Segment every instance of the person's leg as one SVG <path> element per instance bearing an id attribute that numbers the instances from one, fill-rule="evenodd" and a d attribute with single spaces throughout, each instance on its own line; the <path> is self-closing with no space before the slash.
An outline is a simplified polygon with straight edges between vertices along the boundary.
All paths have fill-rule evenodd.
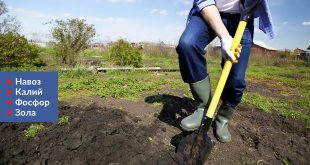
<path id="1" fill-rule="evenodd" d="M 195 83 L 199 81 L 204 80 L 207 76 L 205 53 L 206 53 L 205 47 L 212 41 L 215 37 L 214 31 L 209 26 L 203 19 L 199 13 L 195 13 L 189 21 L 184 31 L 179 40 L 179 43 L 176 49 L 178 54 L 180 70 L 183 81 L 187 83 Z"/>
<path id="2" fill-rule="evenodd" d="M 210 84 L 208 75 L 207 71 L 205 55 L 206 51 L 205 50 L 206 45 L 210 43 L 215 37 L 213 30 L 209 26 L 203 19 L 199 13 L 195 13 L 188 23 L 185 30 L 180 38 L 179 43 L 177 47 L 177 51 L 179 56 L 179 65 L 181 73 L 182 78 L 184 82 L 189 83 L 190 88 L 194 98 L 198 105 L 196 111 L 191 115 L 183 119 L 180 125 L 185 131 L 192 131 L 198 129 L 201 123 L 205 108 L 209 102 L 211 93 Z"/>
<path id="3" fill-rule="evenodd" d="M 222 142 L 227 142 L 231 141 L 231 135 L 228 130 L 228 123 L 231 119 L 235 108 L 240 102 L 244 91 L 246 86 L 245 78 L 245 74 L 247 67 L 252 45 L 254 28 L 253 19 L 251 19 L 248 23 L 241 41 L 242 48 L 239 60 L 238 58 L 238 63 L 233 65 L 223 92 L 221 96 L 221 99 L 223 102 L 218 111 L 217 116 L 215 120 L 215 134 L 218 140 Z M 224 19 L 224 22 L 231 35 L 233 36 L 236 30 L 238 25 L 239 19 L 238 17 L 234 18 L 230 18 Z M 222 67 L 224 64 L 225 60 L 222 60 Z"/>

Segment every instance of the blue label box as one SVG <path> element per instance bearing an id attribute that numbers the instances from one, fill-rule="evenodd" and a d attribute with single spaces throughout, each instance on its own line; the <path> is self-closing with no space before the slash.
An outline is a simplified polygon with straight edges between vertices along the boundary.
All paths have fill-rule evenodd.
<path id="1" fill-rule="evenodd" d="M 58 72 L 0 72 L 0 85 L 1 83 L 0 92 L 0 122 L 58 122 Z"/>

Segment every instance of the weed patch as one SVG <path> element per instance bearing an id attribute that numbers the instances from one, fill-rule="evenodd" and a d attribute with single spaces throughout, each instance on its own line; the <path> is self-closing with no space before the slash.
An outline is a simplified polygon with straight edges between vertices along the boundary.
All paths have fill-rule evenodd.
<path id="1" fill-rule="evenodd" d="M 24 131 L 24 136 L 28 137 L 29 138 L 33 138 L 41 131 L 45 129 L 45 126 L 42 124 L 31 124 L 31 126 L 27 129 Z"/>
<path id="2" fill-rule="evenodd" d="M 265 112 L 277 111 L 281 115 L 285 117 L 288 117 L 293 118 L 299 120 L 305 121 L 308 129 L 309 127 L 310 129 L 310 116 L 309 116 L 305 113 L 301 111 L 294 110 L 291 103 L 290 105 L 288 102 L 279 100 L 274 98 L 266 97 L 260 95 L 256 93 L 250 93 L 252 94 L 246 93 L 245 93 L 242 100 L 243 102 L 256 107 L 261 110 Z"/>
<path id="3" fill-rule="evenodd" d="M 58 123 L 61 124 L 70 124 L 70 120 L 69 122 L 70 118 L 69 116 L 62 116 L 61 118 L 60 116 Z"/>
<path id="4" fill-rule="evenodd" d="M 114 98 L 134 98 L 140 96 L 144 92 L 155 92 L 159 90 L 161 86 L 170 82 L 172 82 L 162 77 L 154 78 L 150 73 L 140 72 L 136 73 L 132 72 L 120 72 L 116 73 L 106 74 L 101 77 L 96 75 L 88 74 L 85 76 L 81 76 L 84 72 L 79 75 L 73 74 L 63 75 L 61 78 L 59 87 L 60 95 L 64 97 L 63 93 L 69 92 L 76 93 L 75 96 L 85 95 L 90 96 L 99 96 L 105 98 L 111 97 Z"/>

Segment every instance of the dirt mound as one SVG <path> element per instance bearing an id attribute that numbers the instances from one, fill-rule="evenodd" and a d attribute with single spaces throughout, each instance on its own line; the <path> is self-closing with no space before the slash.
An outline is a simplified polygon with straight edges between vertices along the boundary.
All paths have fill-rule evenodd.
<path id="1" fill-rule="evenodd" d="M 128 164 L 175 164 L 170 155 L 174 150 L 164 150 L 153 143 L 151 137 L 160 131 L 157 123 L 153 123 L 150 127 L 141 126 L 136 122 L 140 119 L 128 117 L 127 113 L 119 110 L 99 108 L 95 106 L 90 106 L 83 109 L 75 107 L 60 106 L 60 111 L 62 115 L 66 115 L 72 117 L 72 122 L 68 125 L 49 125 L 46 130 L 33 139 L 26 139 L 20 135 L 29 124 L 16 124 L 12 125 L 8 123 L 1 124 L 0 129 L 1 134 L 0 159 L 0 164 L 76 164 L 109 164 L 113 163 Z"/>

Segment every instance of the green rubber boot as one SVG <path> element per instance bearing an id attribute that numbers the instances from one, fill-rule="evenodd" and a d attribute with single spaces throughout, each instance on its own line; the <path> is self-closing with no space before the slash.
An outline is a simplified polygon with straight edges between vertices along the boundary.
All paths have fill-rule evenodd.
<path id="1" fill-rule="evenodd" d="M 232 117 L 234 110 L 231 106 L 226 103 L 223 102 L 218 111 L 217 116 L 215 120 L 215 135 L 218 140 L 223 143 L 226 143 L 231 141 L 231 135 L 228 129 L 228 124 Z"/>
<path id="2" fill-rule="evenodd" d="M 183 130 L 186 131 L 194 131 L 198 129 L 200 127 L 204 113 L 205 107 L 209 104 L 211 96 L 210 81 L 208 76 L 207 78 L 201 81 L 195 83 L 189 84 L 190 86 L 191 91 L 195 101 L 198 103 L 198 106 L 194 113 L 189 116 L 188 116 L 182 120 L 180 125 Z"/>

